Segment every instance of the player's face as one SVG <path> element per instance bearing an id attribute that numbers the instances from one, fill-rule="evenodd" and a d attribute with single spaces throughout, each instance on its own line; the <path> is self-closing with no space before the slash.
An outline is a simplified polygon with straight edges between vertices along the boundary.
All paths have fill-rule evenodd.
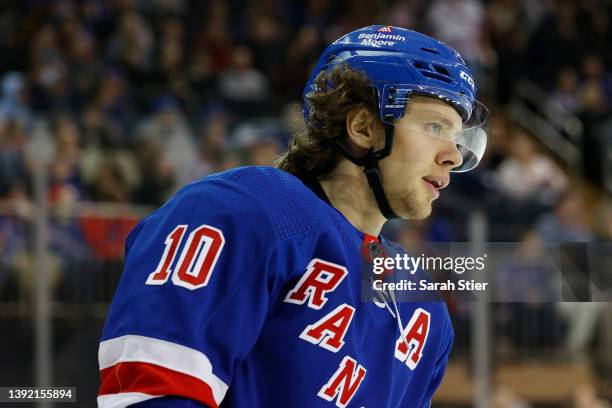
<path id="1" fill-rule="evenodd" d="M 423 219 L 431 214 L 433 200 L 437 199 L 441 189 L 449 184 L 449 174 L 451 169 L 462 164 L 462 158 L 453 140 L 454 135 L 461 130 L 462 122 L 460 115 L 451 106 L 440 100 L 424 97 L 414 97 L 409 104 L 404 117 L 395 123 L 395 136 L 392 154 L 380 162 L 381 171 L 384 178 L 384 188 L 392 209 L 403 219 Z"/>

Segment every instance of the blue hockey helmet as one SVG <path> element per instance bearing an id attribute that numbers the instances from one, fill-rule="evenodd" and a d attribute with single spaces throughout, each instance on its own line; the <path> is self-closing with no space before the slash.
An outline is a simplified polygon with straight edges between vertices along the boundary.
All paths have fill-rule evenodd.
<path id="1" fill-rule="evenodd" d="M 321 72 L 328 71 L 341 64 L 347 64 L 350 68 L 364 72 L 377 94 L 380 119 L 387 125 L 391 125 L 403 116 L 411 96 L 418 95 L 438 98 L 448 103 L 456 109 L 463 121 L 463 128 L 452 137 L 463 157 L 463 163 L 451 171 L 462 172 L 470 170 L 477 166 L 484 153 L 488 138 L 487 122 L 488 110 L 476 100 L 476 86 L 471 72 L 462 58 L 456 51 L 445 44 L 421 33 L 392 26 L 373 25 L 356 30 L 345 35 L 335 41 L 324 50 L 306 85 L 303 96 L 305 121 L 309 123 L 311 111 L 308 95 L 318 91 L 315 80 Z M 385 152 L 373 152 L 379 160 L 390 154 L 391 146 L 386 146 Z"/>

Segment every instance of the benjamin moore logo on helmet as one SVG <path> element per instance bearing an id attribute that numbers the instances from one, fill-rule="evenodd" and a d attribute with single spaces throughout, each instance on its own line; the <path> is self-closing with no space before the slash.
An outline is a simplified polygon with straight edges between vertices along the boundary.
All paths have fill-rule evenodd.
<path id="1" fill-rule="evenodd" d="M 377 31 L 382 32 L 386 32 L 391 33 L 392 31 L 392 26 L 385 26 L 381 28 Z"/>
<path id="2" fill-rule="evenodd" d="M 474 91 L 475 85 L 474 81 L 471 76 L 468 75 L 465 71 L 461 71 L 460 73 L 460 77 L 468 82 Z"/>
<path id="3" fill-rule="evenodd" d="M 359 40 L 362 40 L 361 43 L 363 45 L 375 47 L 386 46 L 394 46 L 397 41 L 403 42 L 407 39 L 404 36 L 392 34 L 388 34 L 382 33 L 383 29 L 379 29 L 377 33 L 360 33 L 358 37 Z M 392 30 L 383 30 L 389 32 Z"/>

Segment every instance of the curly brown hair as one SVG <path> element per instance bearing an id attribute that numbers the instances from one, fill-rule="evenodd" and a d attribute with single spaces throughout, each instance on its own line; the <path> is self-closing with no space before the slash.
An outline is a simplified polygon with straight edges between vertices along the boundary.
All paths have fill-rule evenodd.
<path id="1" fill-rule="evenodd" d="M 305 131 L 295 134 L 290 141 L 287 151 L 280 155 L 274 163 L 277 167 L 301 178 L 317 178 L 330 172 L 336 165 L 339 157 L 337 151 L 332 147 L 334 140 L 344 140 L 346 136 L 346 116 L 352 109 L 365 107 L 374 113 L 378 112 L 376 89 L 371 86 L 365 73 L 357 70 L 350 69 L 346 64 L 342 64 L 329 71 L 322 71 L 314 81 L 318 90 L 307 95 L 310 107 L 310 120 Z"/>

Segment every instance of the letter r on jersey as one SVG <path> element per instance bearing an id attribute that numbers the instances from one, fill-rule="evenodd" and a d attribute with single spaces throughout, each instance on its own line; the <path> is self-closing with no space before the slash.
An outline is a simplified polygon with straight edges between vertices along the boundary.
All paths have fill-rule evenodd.
<path id="1" fill-rule="evenodd" d="M 417 308 L 414 312 L 409 322 L 396 342 L 395 357 L 406 364 L 412 371 L 416 368 L 423 354 L 423 349 L 426 343 L 430 326 L 430 313 L 421 308 Z"/>
<path id="2" fill-rule="evenodd" d="M 340 265 L 314 258 L 309 264 L 306 271 L 302 276 L 293 289 L 289 291 L 284 301 L 290 303 L 303 304 L 308 300 L 308 307 L 318 310 L 322 308 L 326 303 L 328 299 L 325 295 L 329 292 L 334 291 L 346 276 L 348 272 L 346 268 Z"/>

